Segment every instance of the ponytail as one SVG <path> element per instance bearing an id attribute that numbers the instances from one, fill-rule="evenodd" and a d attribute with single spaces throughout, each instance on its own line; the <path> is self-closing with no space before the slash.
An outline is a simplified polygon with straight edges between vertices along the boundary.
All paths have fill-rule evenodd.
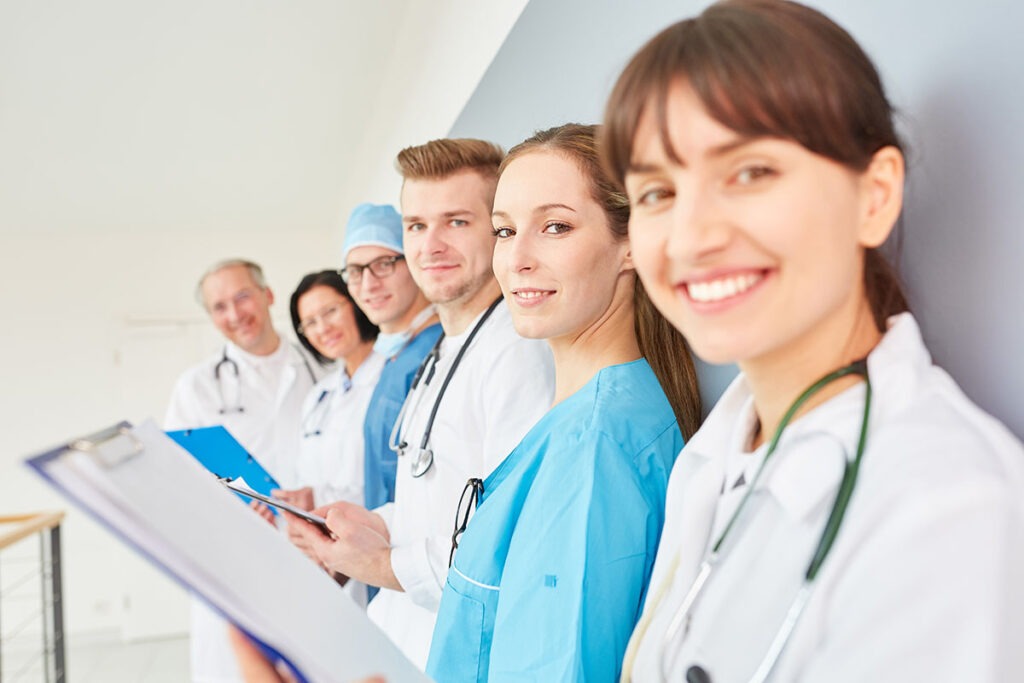
<path id="1" fill-rule="evenodd" d="M 867 249 L 865 253 L 864 270 L 864 287 L 874 320 L 877 329 L 884 334 L 886 330 L 886 322 L 889 317 L 910 310 L 908 301 L 894 269 L 886 257 L 877 249 Z"/>
<path id="2" fill-rule="evenodd" d="M 640 281 L 637 277 L 634 298 L 635 331 L 640 350 L 655 374 L 674 412 L 683 437 L 688 440 L 699 428 L 702 416 L 701 402 L 697 376 L 691 353 L 685 339 L 661 314 L 654 306 Z"/>

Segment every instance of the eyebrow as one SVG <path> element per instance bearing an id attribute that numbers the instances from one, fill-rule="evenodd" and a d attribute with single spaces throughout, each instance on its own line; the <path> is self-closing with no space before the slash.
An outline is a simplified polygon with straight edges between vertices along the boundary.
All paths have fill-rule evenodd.
<path id="1" fill-rule="evenodd" d="M 734 152 L 749 145 L 762 141 L 771 137 L 767 135 L 738 135 L 733 139 L 710 148 L 702 155 L 706 158 L 719 158 Z M 625 174 L 637 174 L 652 173 L 661 170 L 662 165 L 651 163 L 647 163 L 631 159 Z M 677 164 L 685 167 L 685 163 L 680 159 Z"/>
<path id="2" fill-rule="evenodd" d="M 568 205 L 561 203 L 549 203 L 536 207 L 533 211 L 534 214 L 538 214 L 545 213 L 553 209 L 562 209 L 567 210 L 573 213 L 577 213 L 576 209 Z M 499 217 L 510 218 L 509 214 L 503 211 L 494 211 L 491 217 Z"/>
<path id="3" fill-rule="evenodd" d="M 454 210 L 446 211 L 440 214 L 440 217 L 444 219 L 448 219 L 460 216 L 472 216 L 473 212 L 467 209 L 456 209 Z M 419 216 L 413 216 L 402 216 L 403 223 L 413 223 L 422 222 L 425 220 Z"/>

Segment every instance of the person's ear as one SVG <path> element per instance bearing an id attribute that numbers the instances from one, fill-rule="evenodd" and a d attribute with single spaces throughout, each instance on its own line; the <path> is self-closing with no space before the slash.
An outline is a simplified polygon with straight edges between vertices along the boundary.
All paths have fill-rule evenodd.
<path id="1" fill-rule="evenodd" d="M 895 225 L 902 210 L 905 174 L 905 162 L 902 152 L 894 146 L 886 146 L 876 152 L 860 179 L 863 200 L 861 218 L 858 236 L 859 243 L 866 248 L 875 248 L 881 246 L 888 237 Z"/>
<path id="2" fill-rule="evenodd" d="M 619 272 L 631 271 L 635 271 L 635 267 L 634 263 L 632 259 L 632 254 L 631 249 L 627 247 L 623 257 L 623 261 Z M 626 241 L 627 246 L 629 241 Z"/>
<path id="3" fill-rule="evenodd" d="M 268 307 L 274 303 L 274 296 L 273 292 L 269 286 L 267 286 L 264 291 L 265 291 L 268 303 Z"/>

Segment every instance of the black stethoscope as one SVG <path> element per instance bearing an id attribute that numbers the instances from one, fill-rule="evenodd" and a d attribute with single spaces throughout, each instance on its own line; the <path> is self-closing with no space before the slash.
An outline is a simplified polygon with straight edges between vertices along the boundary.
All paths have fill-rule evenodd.
<path id="1" fill-rule="evenodd" d="M 750 679 L 750 683 L 762 683 L 768 679 L 783 652 L 810 597 L 815 580 L 836 539 L 853 493 L 866 444 L 872 392 L 866 359 L 860 359 L 821 378 L 802 393 L 785 413 L 770 442 L 764 457 L 742 498 L 708 556 L 701 564 L 697 575 L 669 624 L 662 640 L 661 655 L 661 680 L 669 680 L 668 655 L 671 645 L 680 632 L 686 633 L 694 607 L 715 567 L 720 563 L 723 544 L 749 500 L 768 461 L 776 450 L 783 432 L 799 409 L 816 393 L 832 382 L 851 375 L 863 376 L 866 386 L 863 413 L 855 458 L 847 462 L 833 505 L 815 551 L 805 572 L 803 584 L 790 607 L 765 656 Z M 621 682 L 630 682 L 637 651 L 656 612 L 655 606 L 662 602 L 671 586 L 680 559 L 677 553 L 642 620 L 637 626 L 624 660 Z M 692 665 L 686 670 L 684 680 L 693 683 L 711 683 L 711 675 L 701 665 Z"/>
<path id="2" fill-rule="evenodd" d="M 245 409 L 241 402 L 241 392 L 240 371 L 238 363 L 228 355 L 228 347 L 224 346 L 221 358 L 214 367 L 214 377 L 218 387 L 218 393 L 221 406 L 218 412 L 222 415 L 236 413 L 244 413 Z M 225 367 L 233 374 L 236 388 L 234 406 L 229 406 L 226 397 L 222 372 Z M 316 377 L 309 363 L 300 351 L 299 355 L 313 383 L 316 384 Z"/>
<path id="3" fill-rule="evenodd" d="M 323 389 L 313 407 L 303 420 L 303 438 L 309 438 L 321 435 L 324 423 L 329 412 L 330 398 L 338 388 Z M 347 393 L 353 386 L 352 380 L 345 371 L 341 372 L 341 394 Z"/>
<path id="4" fill-rule="evenodd" d="M 488 308 L 474 326 L 457 353 L 434 402 L 418 449 L 411 462 L 410 468 L 413 478 L 420 478 L 429 471 L 434 461 L 433 451 L 428 447 L 434 422 L 445 393 L 463 357 L 477 334 L 504 297 L 499 296 Z M 424 359 L 415 375 L 409 392 L 406 396 L 392 430 L 389 441 L 389 446 L 400 458 L 408 453 L 409 445 L 401 434 L 401 427 L 406 416 L 415 414 L 423 395 L 417 391 L 422 380 L 424 388 L 430 385 L 439 359 L 441 345 L 445 337 L 443 331 L 434 346 Z M 411 407 L 410 403 L 414 395 L 417 395 L 415 407 Z"/>

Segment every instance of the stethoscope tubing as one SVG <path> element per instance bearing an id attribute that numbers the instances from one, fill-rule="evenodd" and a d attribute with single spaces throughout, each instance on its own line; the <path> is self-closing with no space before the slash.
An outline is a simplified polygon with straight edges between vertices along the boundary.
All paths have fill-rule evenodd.
<path id="1" fill-rule="evenodd" d="M 221 406 L 218 412 L 222 415 L 230 413 L 242 413 L 246 412 L 241 400 L 241 393 L 240 370 L 238 363 L 228 355 L 228 348 L 226 344 L 222 350 L 222 356 L 215 365 L 213 373 L 218 390 Z M 236 402 L 233 408 L 228 407 L 223 384 L 222 371 L 224 367 L 230 368 L 235 378 L 237 391 Z M 312 383 L 316 385 L 316 377 L 308 361 L 301 351 L 298 351 L 300 357 Z"/>
<path id="2" fill-rule="evenodd" d="M 760 683 L 768 679 L 785 648 L 813 590 L 815 580 L 837 537 L 855 488 L 861 462 L 865 450 L 870 416 L 872 392 L 866 357 L 853 362 L 824 376 L 810 386 L 796 399 L 783 416 L 770 441 L 765 456 L 748 485 L 747 489 L 706 559 L 702 563 L 690 588 L 668 624 L 661 643 L 663 680 L 667 680 L 668 674 L 665 668 L 665 656 L 676 637 L 688 622 L 692 610 L 709 579 L 714 566 L 718 564 L 722 547 L 751 496 L 769 460 L 777 448 L 784 431 L 801 407 L 816 393 L 832 382 L 851 375 L 861 375 L 865 381 L 865 400 L 856 453 L 852 461 L 847 463 L 830 513 L 817 546 L 805 572 L 803 584 L 765 656 L 750 681 Z M 654 606 L 664 599 L 672 582 L 679 561 L 678 553 L 671 562 L 662 583 L 655 592 L 651 608 L 637 626 L 636 635 L 626 652 L 621 681 L 627 683 L 631 680 L 633 662 L 655 612 Z"/>
<path id="3" fill-rule="evenodd" d="M 489 306 L 474 326 L 458 351 L 433 403 L 415 459 L 412 464 L 411 471 L 414 478 L 423 477 L 431 468 L 434 460 L 432 451 L 428 447 L 436 416 L 443 400 L 445 393 L 457 370 L 474 339 L 502 300 L 503 296 L 499 295 Z M 422 378 L 424 385 L 428 387 L 439 359 L 441 345 L 445 337 L 443 332 L 420 366 L 393 427 L 389 446 L 400 456 L 404 456 L 408 447 L 408 443 L 401 439 L 401 425 L 405 418 L 412 396 L 416 394 Z M 429 364 L 431 372 L 425 373 Z M 417 399 L 417 409 L 421 399 Z"/>

